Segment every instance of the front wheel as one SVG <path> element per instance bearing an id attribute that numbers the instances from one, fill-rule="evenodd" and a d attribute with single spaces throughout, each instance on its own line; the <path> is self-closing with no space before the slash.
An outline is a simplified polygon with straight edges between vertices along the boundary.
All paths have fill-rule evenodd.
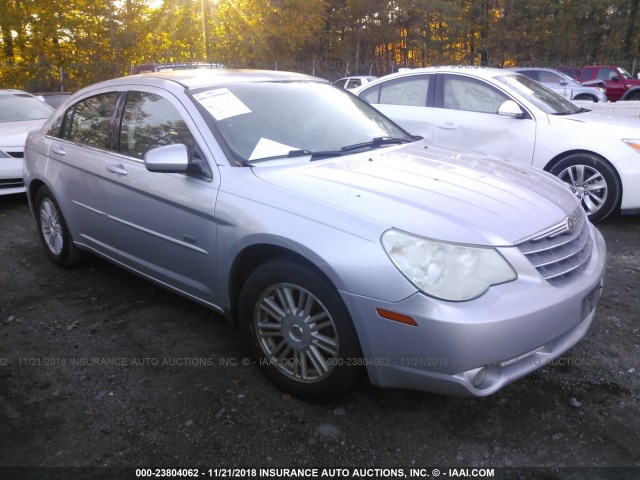
<path id="1" fill-rule="evenodd" d="M 549 171 L 568 184 L 571 190 L 579 199 L 590 220 L 595 223 L 608 217 L 619 205 L 622 191 L 620 180 L 613 166 L 603 159 L 593 154 L 580 153 L 567 156 L 553 166 Z"/>
<path id="2" fill-rule="evenodd" d="M 626 101 L 636 101 L 640 100 L 640 91 L 634 91 L 626 96 L 624 99 Z"/>
<path id="3" fill-rule="evenodd" d="M 332 284 L 311 268 L 286 259 L 277 259 L 268 262 L 257 268 L 247 279 L 241 291 L 239 301 L 239 318 L 250 347 L 262 371 L 275 385 L 296 396 L 309 400 L 323 402 L 337 399 L 353 388 L 361 378 L 363 373 L 359 343 L 349 312 Z"/>
<path id="4" fill-rule="evenodd" d="M 76 263 L 81 259 L 81 255 L 75 246 L 57 202 L 50 191 L 47 187 L 41 187 L 35 198 L 35 213 L 38 229 L 40 239 L 45 251 L 54 264 L 67 267 Z"/>

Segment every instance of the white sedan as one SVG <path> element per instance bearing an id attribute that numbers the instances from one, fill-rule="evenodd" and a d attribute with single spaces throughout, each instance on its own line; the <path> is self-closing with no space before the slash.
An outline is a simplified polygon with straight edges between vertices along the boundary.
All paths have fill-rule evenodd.
<path id="1" fill-rule="evenodd" d="M 11 89 L 9 90 L 0 90 L 0 195 L 5 195 L 24 192 L 25 190 L 23 179 L 23 160 L 24 148 L 27 135 L 30 131 L 39 129 L 44 123 L 53 109 L 42 101 L 28 93 L 18 90 Z"/>
<path id="2" fill-rule="evenodd" d="M 386 76 L 356 90 L 356 94 L 408 130 L 425 138 L 541 168 L 554 174 L 566 182 L 581 202 L 592 221 L 600 221 L 618 209 L 625 213 L 640 213 L 640 119 L 604 116 L 580 107 L 524 75 L 505 70 L 468 67 L 435 67 L 406 71 Z"/>

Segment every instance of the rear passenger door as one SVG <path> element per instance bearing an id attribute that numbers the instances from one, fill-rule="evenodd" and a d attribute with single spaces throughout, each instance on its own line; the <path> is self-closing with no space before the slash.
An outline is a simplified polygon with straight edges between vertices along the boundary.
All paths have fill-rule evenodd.
<path id="1" fill-rule="evenodd" d="M 389 117 L 410 133 L 429 139 L 433 139 L 433 102 L 435 74 L 417 74 L 390 80 L 375 85 L 362 91 L 358 96 Z"/>
<path id="2" fill-rule="evenodd" d="M 122 114 L 117 129 L 117 152 L 106 165 L 109 176 L 109 214 L 113 240 L 110 246 L 110 256 L 139 272 L 188 295 L 213 304 L 217 286 L 215 280 L 215 253 L 217 227 L 214 216 L 219 180 L 210 167 L 214 164 L 203 138 L 187 110 L 177 98 L 162 89 L 148 87 L 144 90 L 126 92 L 122 105 Z M 201 166 L 185 174 L 149 172 L 144 166 L 144 156 L 150 149 L 171 144 L 183 144 L 187 146 L 193 161 L 197 161 Z"/>
<path id="3" fill-rule="evenodd" d="M 110 91 L 98 94 L 80 100 L 66 110 L 57 120 L 47 134 L 50 141 L 49 153 L 50 161 L 56 162 L 49 170 L 51 177 L 50 184 L 61 208 L 75 241 L 101 252 L 105 243 L 109 243 L 110 231 L 107 221 L 107 204 L 105 183 L 107 179 L 104 160 L 110 149 L 110 128 L 119 92 Z M 64 189 L 56 189 L 55 185 L 64 185 Z"/>

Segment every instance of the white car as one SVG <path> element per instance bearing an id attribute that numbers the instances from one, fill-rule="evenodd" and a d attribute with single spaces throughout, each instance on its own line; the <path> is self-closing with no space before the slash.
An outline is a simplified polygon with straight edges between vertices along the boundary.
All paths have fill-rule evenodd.
<path id="1" fill-rule="evenodd" d="M 344 77 L 332 83 L 337 86 L 348 90 L 352 90 L 369 83 L 378 78 L 374 76 L 351 76 L 347 77 Z"/>
<path id="2" fill-rule="evenodd" d="M 640 119 L 604 116 L 580 107 L 526 76 L 506 70 L 468 67 L 435 67 L 406 71 L 386 76 L 358 89 L 355 93 L 410 132 L 435 141 L 497 156 L 506 160 L 532 165 L 550 172 L 565 181 L 580 200 L 592 221 L 600 221 L 619 208 L 624 213 L 640 213 Z"/>
<path id="3" fill-rule="evenodd" d="M 30 131 L 39 129 L 44 123 L 53 109 L 43 102 L 30 94 L 19 90 L 9 89 L 11 90 L 0 90 L 0 195 L 20 193 L 25 191 L 23 179 L 23 162 L 24 148 L 27 135 Z"/>

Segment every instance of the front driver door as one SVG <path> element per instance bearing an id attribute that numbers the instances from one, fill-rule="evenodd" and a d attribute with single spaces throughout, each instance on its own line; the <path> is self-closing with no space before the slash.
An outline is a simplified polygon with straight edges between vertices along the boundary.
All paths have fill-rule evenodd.
<path id="1" fill-rule="evenodd" d="M 128 91 L 122 111 L 122 118 L 118 133 L 118 152 L 110 159 L 107 169 L 110 173 L 109 198 L 109 215 L 113 231 L 111 249 L 111 256 L 139 272 L 209 304 L 215 305 L 217 297 L 215 246 L 217 227 L 214 215 L 219 179 L 210 168 L 214 160 L 207 157 L 204 141 L 187 111 L 177 99 L 163 90 L 149 88 L 153 91 Z M 146 152 L 152 148 L 177 143 L 186 145 L 192 157 L 203 165 L 199 169 L 186 173 L 154 173 L 146 170 L 143 158 Z"/>
<path id="2" fill-rule="evenodd" d="M 514 118 L 499 116 L 497 112 L 500 105 L 507 100 L 513 100 L 508 95 L 487 82 L 461 74 L 438 74 L 436 92 L 436 107 L 434 115 L 433 140 L 440 142 L 461 147 L 507 160 L 528 164 L 532 164 L 536 134 L 536 122 L 528 113 L 524 118 Z"/>

